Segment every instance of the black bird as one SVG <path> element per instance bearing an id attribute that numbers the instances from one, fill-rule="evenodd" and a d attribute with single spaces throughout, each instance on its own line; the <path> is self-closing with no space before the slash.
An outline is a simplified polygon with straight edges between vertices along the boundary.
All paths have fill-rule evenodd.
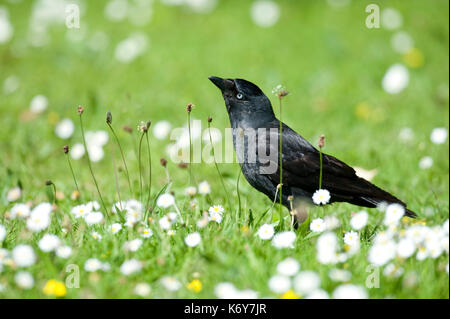
<path id="1" fill-rule="evenodd" d="M 235 133 L 242 130 L 272 129 L 272 133 L 265 136 L 266 148 L 262 150 L 266 154 L 256 151 L 256 161 L 250 161 L 246 152 L 240 165 L 243 173 L 249 183 L 255 188 L 273 200 L 280 180 L 280 172 L 279 165 L 275 165 L 276 169 L 271 171 L 266 170 L 270 162 L 263 162 L 261 158 L 269 152 L 278 149 L 280 121 L 275 117 L 270 101 L 257 85 L 243 79 L 225 79 L 212 76 L 208 78 L 221 90 L 225 102 L 233 132 L 233 140 L 236 153 L 238 153 L 238 148 L 243 147 L 245 152 L 258 143 L 258 133 L 255 141 L 249 141 L 245 136 L 243 144 L 238 142 L 239 136 L 243 137 L 243 133 Z M 306 140 L 282 122 L 282 203 L 289 209 L 291 205 L 287 197 L 291 195 L 296 199 L 302 199 L 312 203 L 312 194 L 318 189 L 320 170 L 320 152 Z M 333 156 L 322 153 L 323 167 L 322 188 L 328 190 L 331 196 L 330 202 L 345 202 L 364 207 L 375 207 L 382 202 L 400 204 L 405 208 L 406 216 L 415 217 L 415 213 L 406 208 L 406 204 L 397 198 L 366 180 L 357 176 L 354 169 Z M 275 143 L 270 141 L 270 135 L 275 135 Z M 276 164 L 279 164 L 279 157 L 277 153 Z"/>

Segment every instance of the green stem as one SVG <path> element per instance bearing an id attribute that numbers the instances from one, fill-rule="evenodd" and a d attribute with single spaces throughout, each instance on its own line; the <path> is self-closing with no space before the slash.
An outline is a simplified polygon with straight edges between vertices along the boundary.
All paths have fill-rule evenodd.
<path id="1" fill-rule="evenodd" d="M 142 142 L 145 132 L 143 132 L 141 136 L 139 141 L 138 156 L 139 174 L 140 195 L 140 202 L 142 202 L 143 185 L 142 184 L 142 171 L 141 158 L 141 154 Z"/>
<path id="2" fill-rule="evenodd" d="M 125 159 L 124 155 L 123 150 L 120 143 L 118 138 L 113 128 L 110 123 L 107 123 L 114 137 L 119 148 L 124 166 L 126 173 L 130 191 L 130 195 L 132 195 L 133 194 L 132 189 L 131 182 L 127 165 Z"/>
<path id="3" fill-rule="evenodd" d="M 81 194 L 77 183 L 76 179 L 70 159 L 68 154 L 66 154 L 68 162 L 68 164 L 70 168 L 74 182 L 77 190 L 79 194 Z"/>
<path id="4" fill-rule="evenodd" d="M 87 157 L 88 165 L 90 172 L 97 190 L 99 197 L 101 201 L 106 214 L 108 214 L 108 211 L 105 204 L 103 200 L 103 198 L 99 189 L 97 181 L 94 174 L 89 156 L 88 148 L 87 148 L 84 131 L 83 123 L 82 118 L 82 114 L 80 114 L 79 117 L 82 136 L 84 148 L 85 148 Z"/>
<path id="5" fill-rule="evenodd" d="M 148 135 L 148 130 L 146 133 L 146 141 L 148 153 L 148 157 L 149 163 L 148 161 L 149 167 L 149 186 L 147 202 L 146 206 L 146 210 L 149 210 L 149 205 L 151 194 L 152 176 L 152 172 L 151 157 L 151 153 L 149 140 Z"/>
<path id="6" fill-rule="evenodd" d="M 211 145 L 212 151 L 215 167 L 219 176 L 221 183 L 224 189 L 226 195 L 227 203 L 228 207 L 231 209 L 229 197 L 229 195 L 226 187 L 222 176 L 219 169 L 218 165 L 215 158 L 215 152 L 210 129 L 210 122 L 208 122 L 208 129 L 209 137 Z"/>
<path id="7" fill-rule="evenodd" d="M 237 180 L 236 186 L 238 201 L 238 217 L 240 220 L 241 214 L 241 199 L 239 187 L 240 175 L 241 177 L 242 170 L 239 170 L 239 172 Z"/>
<path id="8" fill-rule="evenodd" d="M 192 148 L 191 131 L 191 125 L 190 116 L 190 112 L 188 112 L 188 124 L 189 142 L 189 185 L 191 185 L 192 181 Z"/>
<path id="9" fill-rule="evenodd" d="M 282 205 L 282 187 L 283 179 L 282 181 L 283 174 L 282 155 L 282 144 L 283 140 L 282 129 L 283 122 L 282 121 L 282 103 L 281 98 L 279 98 L 280 114 L 279 124 L 280 126 L 279 130 L 280 140 L 279 138 L 280 143 L 279 148 L 280 176 L 280 193 L 279 191 L 280 197 L 280 201 L 279 199 L 280 204 L 279 213 L 281 226 L 282 224 L 282 210 L 283 206 Z"/>
<path id="10" fill-rule="evenodd" d="M 323 148 L 319 147 L 320 153 L 320 168 L 319 185 L 319 189 L 322 189 L 322 173 L 323 165 L 322 161 L 323 163 L 322 156 L 322 149 Z"/>

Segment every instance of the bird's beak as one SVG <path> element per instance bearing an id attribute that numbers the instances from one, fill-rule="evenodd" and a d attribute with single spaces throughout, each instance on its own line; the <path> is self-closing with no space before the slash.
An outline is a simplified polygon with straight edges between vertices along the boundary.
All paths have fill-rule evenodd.
<path id="1" fill-rule="evenodd" d="M 214 84 L 223 92 L 224 92 L 228 89 L 232 88 L 234 86 L 234 82 L 232 80 L 228 79 L 224 79 L 214 76 L 210 76 L 209 79 Z"/>

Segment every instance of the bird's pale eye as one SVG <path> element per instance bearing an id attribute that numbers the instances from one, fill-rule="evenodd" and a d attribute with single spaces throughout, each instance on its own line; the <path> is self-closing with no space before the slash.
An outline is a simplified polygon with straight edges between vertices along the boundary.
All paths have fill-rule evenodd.
<path id="1" fill-rule="evenodd" d="M 243 98 L 243 94 L 239 93 L 236 95 L 236 97 L 237 99 L 242 100 Z"/>

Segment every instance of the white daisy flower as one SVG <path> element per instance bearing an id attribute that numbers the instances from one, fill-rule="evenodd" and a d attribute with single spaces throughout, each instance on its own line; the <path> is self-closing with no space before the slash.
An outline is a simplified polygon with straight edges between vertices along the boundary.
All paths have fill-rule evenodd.
<path id="1" fill-rule="evenodd" d="M 174 230 L 168 230 L 167 233 L 168 236 L 174 236 L 176 233 L 176 231 Z"/>
<path id="2" fill-rule="evenodd" d="M 447 139 L 448 133 L 447 129 L 443 127 L 438 127 L 440 128 L 434 128 L 431 133 L 430 138 L 431 141 L 435 144 L 441 144 L 445 143 L 446 139 Z"/>
<path id="3" fill-rule="evenodd" d="M 131 62 L 144 53 L 148 46 L 148 40 L 146 34 L 139 32 L 135 32 L 137 33 L 132 34 L 127 38 L 122 41 L 116 46 L 115 53 L 115 58 L 120 62 L 125 63 L 129 63 Z"/>
<path id="4" fill-rule="evenodd" d="M 368 213 L 365 211 L 360 211 L 352 216 L 350 221 L 350 225 L 353 229 L 358 230 L 359 230 L 363 228 L 367 225 L 368 219 Z"/>
<path id="5" fill-rule="evenodd" d="M 145 283 L 139 283 L 137 284 L 136 285 L 134 291 L 135 294 L 141 297 L 145 297 L 149 295 L 151 292 L 151 287 L 149 284 Z"/>
<path id="6" fill-rule="evenodd" d="M 196 187 L 194 186 L 190 186 L 185 189 L 185 194 L 188 196 L 192 197 L 196 195 L 197 191 Z"/>
<path id="7" fill-rule="evenodd" d="M 194 233 L 189 234 L 185 237 L 185 241 L 186 245 L 190 247 L 194 247 L 198 245 L 201 241 L 201 237 L 199 233 L 198 232 L 194 232 Z"/>
<path id="8" fill-rule="evenodd" d="M 153 134 L 157 139 L 162 140 L 167 138 L 170 132 L 171 128 L 171 124 L 167 121 L 159 121 L 153 125 Z"/>
<path id="9" fill-rule="evenodd" d="M 336 282 L 347 282 L 351 280 L 351 276 L 352 276 L 351 272 L 346 270 L 334 268 L 330 270 L 329 274 L 328 274 L 330 279 Z"/>
<path id="10" fill-rule="evenodd" d="M 284 231 L 286 232 L 281 232 L 276 234 L 273 238 L 272 241 L 272 245 L 278 249 L 285 248 L 291 248 L 295 247 L 293 245 L 295 241 L 296 237 L 295 233 L 292 231 Z"/>
<path id="11" fill-rule="evenodd" d="M 149 228 L 144 228 L 146 229 L 143 229 L 141 236 L 144 238 L 149 238 L 153 235 L 153 231 Z"/>
<path id="12" fill-rule="evenodd" d="M 29 289 L 33 288 L 34 284 L 34 279 L 32 275 L 29 272 L 25 271 L 20 271 L 15 274 L 14 279 L 16 283 L 20 288 L 28 290 Z"/>
<path id="13" fill-rule="evenodd" d="M 77 160 L 81 158 L 85 153 L 85 149 L 83 145 L 84 144 L 79 143 L 75 143 L 70 149 L 70 154 L 73 159 Z"/>
<path id="14" fill-rule="evenodd" d="M 131 275 L 141 271 L 142 267 L 142 262 L 139 261 L 135 259 L 125 260 L 124 262 L 121 266 L 120 268 L 120 272 L 124 275 Z"/>
<path id="15" fill-rule="evenodd" d="M 102 239 L 102 235 L 97 232 L 96 233 L 95 231 L 91 233 L 91 237 L 96 240 L 99 241 L 103 240 Z"/>
<path id="16" fill-rule="evenodd" d="M 215 206 L 211 206 L 208 210 L 210 214 L 216 213 L 221 214 L 224 212 L 224 208 L 220 205 L 213 205 Z"/>
<path id="17" fill-rule="evenodd" d="M 419 168 L 424 169 L 428 169 L 432 167 L 434 162 L 432 157 L 428 156 L 424 156 L 426 157 L 421 158 L 419 162 Z"/>
<path id="18" fill-rule="evenodd" d="M 389 30 L 393 30 L 401 27 L 403 23 L 403 18 L 401 14 L 397 9 L 391 8 L 386 8 L 382 10 L 381 15 L 381 25 L 385 28 Z"/>
<path id="19" fill-rule="evenodd" d="M 10 212 L 11 214 L 11 219 L 20 218 L 27 218 L 30 214 L 30 209 L 28 205 L 21 203 L 17 203 L 12 207 Z"/>
<path id="20" fill-rule="evenodd" d="M 56 235 L 52 234 L 45 234 L 40 240 L 38 244 L 39 248 L 44 252 L 50 252 L 55 250 L 61 243 L 60 239 Z"/>
<path id="21" fill-rule="evenodd" d="M 325 223 L 323 219 L 319 218 L 316 218 L 318 219 L 314 219 L 310 224 L 310 227 L 311 231 L 316 232 L 323 232 L 327 228 Z"/>
<path id="22" fill-rule="evenodd" d="M 170 228 L 172 224 L 167 215 L 159 219 L 159 224 L 161 228 L 161 229 L 166 230 L 170 229 Z"/>
<path id="23" fill-rule="evenodd" d="M 88 215 L 91 211 L 91 207 L 90 207 L 86 205 L 83 204 L 75 206 L 71 209 L 71 212 L 74 216 L 76 218 L 83 218 Z"/>
<path id="24" fill-rule="evenodd" d="M 19 267 L 28 267 L 32 265 L 36 262 L 36 256 L 32 247 L 28 245 L 22 244 L 20 244 L 15 247 L 12 251 L 12 257 L 15 264 Z"/>
<path id="25" fill-rule="evenodd" d="M 52 205 L 48 203 L 41 203 L 36 206 L 31 212 L 29 217 L 27 220 L 27 228 L 32 231 L 35 232 L 39 232 L 47 228 L 50 224 L 51 218 L 50 219 L 50 214 L 52 209 Z"/>
<path id="26" fill-rule="evenodd" d="M 265 27 L 270 27 L 276 24 L 279 19 L 280 15 L 280 9 L 277 3 L 273 1 L 265 0 L 257 0 L 252 4 L 250 14 L 252 19 L 254 23 L 260 27 L 267 28 Z"/>
<path id="27" fill-rule="evenodd" d="M 330 200 L 331 197 L 329 191 L 325 189 L 320 189 L 316 191 L 315 192 L 312 197 L 313 202 L 317 205 L 323 205 L 327 204 Z"/>
<path id="28" fill-rule="evenodd" d="M 320 289 L 316 289 L 316 290 L 308 294 L 305 298 L 306 299 L 329 299 L 329 297 L 328 293 L 324 290 Z"/>
<path id="29" fill-rule="evenodd" d="M 375 244 L 370 248 L 368 256 L 368 261 L 374 265 L 377 266 L 382 266 L 384 265 L 394 258 L 396 253 L 396 246 L 393 242 L 389 242 L 385 244 Z"/>
<path id="30" fill-rule="evenodd" d="M 414 254 L 416 250 L 416 246 L 412 239 L 404 238 L 402 240 L 401 238 L 397 245 L 397 253 L 398 257 L 402 258 L 406 258 L 405 259 L 410 257 Z"/>
<path id="31" fill-rule="evenodd" d="M 219 213 L 211 213 L 210 211 L 209 216 L 209 221 L 214 221 L 218 223 L 219 224 L 221 223 L 222 219 L 222 215 Z"/>
<path id="32" fill-rule="evenodd" d="M 85 271 L 90 272 L 95 272 L 102 269 L 102 262 L 96 258 L 91 258 L 87 260 L 86 260 L 84 264 L 84 267 Z"/>
<path id="33" fill-rule="evenodd" d="M 393 64 L 387 71 L 384 76 L 382 80 L 382 86 L 385 91 L 390 94 L 399 94 L 402 90 L 406 88 L 409 82 L 409 71 L 404 65 L 400 64 Z"/>
<path id="34" fill-rule="evenodd" d="M 358 245 L 360 242 L 359 234 L 358 233 L 354 231 L 349 231 L 351 232 L 346 232 L 344 235 L 344 243 L 350 246 Z"/>
<path id="35" fill-rule="evenodd" d="M 332 297 L 335 299 L 366 299 L 368 298 L 368 294 L 366 290 L 361 286 L 350 284 L 345 284 L 337 287 L 333 292 Z"/>
<path id="36" fill-rule="evenodd" d="M 181 284 L 177 279 L 171 276 L 165 276 L 161 278 L 160 281 L 163 287 L 167 290 L 172 291 L 176 291 L 180 289 L 182 285 Z"/>
<path id="37" fill-rule="evenodd" d="M 333 230 L 337 228 L 341 225 L 340 221 L 336 216 L 332 215 L 328 216 L 327 215 L 324 219 L 325 227 L 326 225 L 326 230 Z"/>
<path id="38" fill-rule="evenodd" d="M 275 231 L 273 226 L 269 224 L 263 224 L 258 230 L 258 236 L 263 240 L 267 240 L 271 239 L 274 235 Z"/>
<path id="39" fill-rule="evenodd" d="M 38 114 L 41 113 L 47 109 L 48 103 L 48 99 L 43 95 L 37 95 L 35 96 L 34 96 L 30 103 L 30 110 L 34 113 Z"/>
<path id="40" fill-rule="evenodd" d="M 285 259 L 278 263 L 277 268 L 277 272 L 282 275 L 287 276 L 293 276 L 299 272 L 300 266 L 299 262 L 293 258 L 289 257 Z"/>
<path id="41" fill-rule="evenodd" d="M 396 278 L 400 277 L 403 273 L 404 272 L 403 268 L 399 267 L 400 266 L 393 264 L 395 263 L 388 263 L 390 264 L 386 265 L 383 271 L 383 275 L 387 277 L 392 277 Z"/>
<path id="42" fill-rule="evenodd" d="M 388 226 L 391 225 L 397 225 L 400 220 L 404 215 L 405 214 L 405 210 L 403 206 L 399 204 L 395 203 L 388 205 L 386 209 L 384 221 L 384 224 Z"/>
<path id="43" fill-rule="evenodd" d="M 301 271 L 294 279 L 294 290 L 298 293 L 302 295 L 306 295 L 313 292 L 318 289 L 319 289 L 321 284 L 321 280 L 319 276 L 316 272 L 312 271 Z"/>
<path id="44" fill-rule="evenodd" d="M 118 233 L 122 228 L 122 225 L 119 223 L 115 223 L 111 225 L 110 228 L 111 232 L 114 234 Z"/>
<path id="45" fill-rule="evenodd" d="M 281 275 L 274 275 L 269 279 L 268 283 L 269 289 L 275 293 L 280 294 L 281 294 L 289 290 L 291 286 L 291 281 L 289 277 Z"/>
<path id="46" fill-rule="evenodd" d="M 84 218 L 85 222 L 89 225 L 94 225 L 99 223 L 103 221 L 103 214 L 100 212 L 91 212 L 84 216 Z"/>
<path id="47" fill-rule="evenodd" d="M 208 182 L 206 181 L 202 181 L 198 186 L 198 190 L 199 194 L 204 195 L 209 194 L 211 192 L 211 188 Z"/>
<path id="48" fill-rule="evenodd" d="M 175 204 L 175 200 L 173 196 L 171 194 L 167 194 L 167 193 L 159 196 L 156 203 L 158 207 L 167 208 Z"/>
<path id="49" fill-rule="evenodd" d="M 62 139 L 66 139 L 70 138 L 73 134 L 75 127 L 73 121 L 70 119 L 66 118 L 57 123 L 55 127 L 55 134 Z"/>
<path id="50" fill-rule="evenodd" d="M 69 258 L 72 254 L 72 248 L 69 246 L 60 246 L 56 248 L 55 252 L 56 256 L 60 257 L 61 258 L 65 259 Z"/>
<path id="51" fill-rule="evenodd" d="M 7 233 L 6 228 L 2 225 L 0 223 L 0 242 L 2 242 L 5 238 Z"/>
<path id="52" fill-rule="evenodd" d="M 11 189 L 10 189 L 7 194 L 7 200 L 8 202 L 12 202 L 16 201 L 21 197 L 22 193 L 22 191 L 20 187 L 15 187 Z"/>
<path id="53" fill-rule="evenodd" d="M 133 239 L 135 240 L 127 241 L 125 242 L 123 246 L 124 249 L 127 253 L 127 251 L 136 252 L 141 246 L 143 242 L 142 239 Z"/>

